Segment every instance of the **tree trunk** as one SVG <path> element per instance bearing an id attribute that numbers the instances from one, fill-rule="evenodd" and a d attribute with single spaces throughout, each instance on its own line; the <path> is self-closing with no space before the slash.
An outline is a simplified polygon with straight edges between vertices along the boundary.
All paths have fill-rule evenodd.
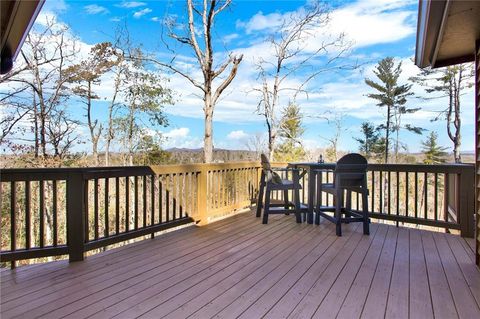
<path id="1" fill-rule="evenodd" d="M 134 150 L 133 149 L 134 121 L 134 111 L 136 107 L 135 106 L 131 106 L 129 117 L 128 139 L 127 144 L 128 142 L 128 164 L 129 166 L 133 166 L 133 154 Z"/>
<path id="2" fill-rule="evenodd" d="M 268 147 L 269 151 L 269 159 L 270 161 L 274 161 L 274 159 L 275 147 L 274 147 L 276 136 L 272 135 L 270 136 L 269 137 L 269 143 Z"/>
<path id="3" fill-rule="evenodd" d="M 45 100 L 43 94 L 43 85 L 39 70 L 38 62 L 38 58 L 35 53 L 34 58 L 34 75 L 35 77 L 34 84 L 36 87 L 37 93 L 39 100 L 40 109 L 38 115 L 40 122 L 39 134 L 40 136 L 40 147 L 41 153 L 44 158 L 47 156 L 46 145 L 47 144 L 46 137 L 46 122 L 47 112 L 45 104 Z"/>
<path id="4" fill-rule="evenodd" d="M 108 121 L 108 127 L 106 139 L 105 152 L 105 166 L 109 166 L 110 164 L 110 146 L 111 142 L 113 139 L 113 120 L 112 116 L 113 110 L 113 102 L 110 106 L 109 110 Z"/>
<path id="5" fill-rule="evenodd" d="M 88 126 L 90 131 L 92 146 L 92 154 L 94 161 L 95 166 L 99 166 L 98 145 L 98 140 L 99 136 L 96 135 L 95 129 L 97 125 L 97 123 L 93 121 L 92 122 L 91 109 L 91 105 L 92 100 L 91 91 L 91 83 L 89 80 L 88 84 L 87 99 L 87 116 Z"/>
<path id="6" fill-rule="evenodd" d="M 401 124 L 401 115 L 398 110 L 397 112 L 396 110 L 395 118 L 396 128 L 395 134 L 396 132 L 395 150 L 395 163 L 398 163 L 399 161 L 398 157 L 399 151 L 399 135 Z"/>
<path id="7" fill-rule="evenodd" d="M 47 157 L 46 144 L 47 143 L 46 138 L 46 110 L 43 98 L 43 94 L 41 97 L 40 95 L 40 115 L 39 113 L 40 121 L 40 143 L 41 153 L 44 159 Z"/>
<path id="8" fill-rule="evenodd" d="M 390 129 L 390 122 L 391 110 L 390 106 L 387 106 L 387 117 L 386 132 L 385 151 L 385 164 L 389 163 L 388 162 L 389 156 L 389 147 Z"/>
<path id="9" fill-rule="evenodd" d="M 462 157 L 460 154 L 460 135 L 458 131 L 458 140 L 454 143 L 453 148 L 453 155 L 455 159 L 455 163 L 461 163 L 462 161 Z"/>
<path id="10" fill-rule="evenodd" d="M 213 160 L 213 107 L 211 98 L 211 94 L 207 93 L 205 95 L 205 111 L 204 109 L 205 116 L 205 120 L 204 143 L 204 152 L 203 159 L 204 163 L 211 163 Z"/>
<path id="11" fill-rule="evenodd" d="M 454 122 L 455 130 L 454 153 L 456 163 L 462 163 L 460 151 L 461 143 L 461 128 L 460 105 L 460 101 L 462 74 L 462 69 L 460 69 L 459 72 L 458 82 L 455 87 L 454 103 L 455 117 Z"/>
<path id="12" fill-rule="evenodd" d="M 36 101 L 36 93 L 34 89 L 33 92 L 33 104 L 34 124 L 34 157 L 37 158 L 38 158 L 39 154 L 39 137 L 38 118 L 38 111 Z"/>
<path id="13" fill-rule="evenodd" d="M 110 164 L 110 149 L 111 141 L 112 141 L 114 137 L 113 124 L 113 111 L 115 106 L 117 94 L 121 83 L 121 73 L 122 72 L 118 71 L 116 78 L 114 89 L 114 92 L 111 103 L 110 102 L 108 113 L 108 126 L 106 139 L 105 154 L 105 166 L 109 166 Z"/>

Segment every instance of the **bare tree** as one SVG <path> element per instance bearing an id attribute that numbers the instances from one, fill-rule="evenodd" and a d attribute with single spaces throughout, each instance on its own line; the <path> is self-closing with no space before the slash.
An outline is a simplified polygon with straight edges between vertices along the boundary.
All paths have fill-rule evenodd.
<path id="1" fill-rule="evenodd" d="M 345 118 L 345 114 L 341 113 L 336 113 L 327 117 L 326 118 L 328 122 L 332 127 L 333 129 L 333 134 L 330 138 L 326 138 L 328 145 L 325 151 L 326 160 L 331 162 L 335 162 L 339 159 L 338 145 L 342 134 L 348 130 L 344 126 Z"/>
<path id="2" fill-rule="evenodd" d="M 260 158 L 260 155 L 266 151 L 267 147 L 267 142 L 265 134 L 261 132 L 256 132 L 255 134 L 251 136 L 245 141 L 245 145 L 249 151 L 251 151 L 255 152 L 257 158 Z"/>
<path id="3" fill-rule="evenodd" d="M 474 76 L 472 64 L 465 64 L 463 65 L 457 65 L 435 70 L 431 69 L 423 69 L 419 76 L 410 78 L 412 81 L 425 87 L 425 91 L 430 95 L 421 98 L 426 100 L 444 98 L 448 98 L 448 105 L 439 111 L 433 120 L 434 122 L 444 118 L 446 121 L 446 126 L 448 135 L 453 144 L 453 151 L 455 162 L 460 164 L 461 160 L 460 148 L 461 146 L 461 110 L 460 97 L 463 93 L 465 89 L 472 87 L 474 84 L 472 80 Z"/>
<path id="4" fill-rule="evenodd" d="M 303 9 L 285 16 L 280 27 L 266 41 L 271 45 L 273 58 L 268 60 L 260 59 L 257 64 L 261 86 L 253 89 L 260 94 L 260 100 L 256 111 L 264 117 L 268 132 L 268 142 L 269 156 L 273 160 L 278 135 L 282 126 L 280 98 L 286 96 L 295 103 L 297 95 L 303 93 L 308 95 L 305 89 L 308 83 L 322 73 L 343 68 L 351 68 L 356 66 L 339 65 L 339 61 L 349 50 L 351 45 L 345 41 L 344 34 L 334 35 L 321 33 L 329 26 L 329 8 L 325 5 L 315 2 L 311 2 Z M 295 76 L 301 83 L 293 87 L 289 86 L 286 81 Z M 319 42 L 313 49 L 312 46 L 314 42 Z M 322 62 L 321 58 L 326 58 Z"/>
<path id="5" fill-rule="evenodd" d="M 93 46 L 87 58 L 79 63 L 68 67 L 65 71 L 65 75 L 71 83 L 78 84 L 72 88 L 72 92 L 82 98 L 82 101 L 85 105 L 88 129 L 89 129 L 92 146 L 92 152 L 95 166 L 99 165 L 98 145 L 103 129 L 103 125 L 98 119 L 94 119 L 92 113 L 93 101 L 100 98 L 93 90 L 93 85 L 100 83 L 100 77 L 111 69 L 116 62 L 111 60 L 114 56 L 111 44 L 107 42 L 103 42 Z"/>
<path id="6" fill-rule="evenodd" d="M 0 146 L 8 142 L 7 137 L 12 134 L 15 130 L 19 122 L 27 118 L 31 108 L 26 105 L 24 101 L 19 101 L 11 98 L 22 92 L 26 91 L 29 87 L 22 87 L 22 90 L 17 89 L 13 92 L 9 92 L 5 93 L 0 92 L 0 109 L 2 109 L 0 116 Z"/>
<path id="7" fill-rule="evenodd" d="M 44 158 L 48 156 L 49 150 L 48 127 L 51 115 L 68 97 L 65 86 L 66 80 L 63 71 L 77 53 L 76 42 L 69 34 L 68 27 L 53 21 L 47 21 L 45 26 L 34 28 L 27 36 L 21 54 L 21 59 L 15 68 L 2 78 L 2 84 L 10 84 L 8 93 L 2 97 L 2 104 L 6 103 L 10 107 L 15 110 L 12 117 L 4 119 L 3 135 L 11 133 L 15 125 L 22 120 L 32 121 L 34 149 L 35 158 L 39 156 Z M 33 139 L 21 136 L 15 138 L 25 141 Z"/>
<path id="8" fill-rule="evenodd" d="M 121 90 L 122 86 L 126 80 L 125 77 L 125 73 L 127 69 L 126 61 L 123 53 L 118 50 L 114 50 L 117 57 L 116 63 L 112 68 L 112 73 L 114 77 L 114 83 L 112 97 L 108 109 L 108 115 L 106 132 L 105 141 L 105 165 L 108 166 L 110 165 L 110 152 L 111 144 L 115 137 L 114 122 L 114 114 L 118 108 L 120 104 L 118 100 Z"/>
<path id="9" fill-rule="evenodd" d="M 225 89 L 229 86 L 235 77 L 243 56 L 230 53 L 225 60 L 217 64 L 214 63 L 214 57 L 215 53 L 212 45 L 215 17 L 230 6 L 231 0 L 215 1 L 217 0 L 205 0 L 198 6 L 194 4 L 193 0 L 187 0 L 187 20 L 181 23 L 171 20 L 167 21 L 168 35 L 176 43 L 187 46 L 193 53 L 197 62 L 198 68 L 204 78 L 199 81 L 191 70 L 185 70 L 182 66 L 175 63 L 175 56 L 170 63 L 165 63 L 154 59 L 150 59 L 154 62 L 164 67 L 186 79 L 192 85 L 200 91 L 203 100 L 204 120 L 204 145 L 203 158 L 204 162 L 212 162 L 213 158 L 213 116 L 215 107 Z"/>
<path id="10" fill-rule="evenodd" d="M 144 64 L 141 50 L 138 48 L 132 51 L 137 57 L 132 65 L 128 65 L 125 70 L 125 85 L 121 92 L 124 97 L 125 102 L 120 104 L 119 109 L 120 114 L 113 119 L 114 127 L 127 154 L 127 159 L 124 164 L 130 165 L 134 165 L 134 154 L 137 148 L 137 143 L 145 138 L 143 137 L 148 134 L 146 127 L 149 125 L 143 119 L 148 119 L 151 125 L 164 127 L 168 125 L 168 122 L 163 111 L 164 104 L 172 104 L 171 90 L 161 85 L 164 79 L 160 77 L 157 73 L 147 70 Z"/>
<path id="11" fill-rule="evenodd" d="M 66 155 L 70 153 L 70 151 L 75 144 L 78 140 L 79 136 L 77 132 L 78 127 L 80 123 L 77 121 L 71 120 L 65 110 L 56 110 L 52 113 L 48 122 L 47 129 L 48 138 L 53 148 L 53 155 L 60 160 L 63 160 Z"/>

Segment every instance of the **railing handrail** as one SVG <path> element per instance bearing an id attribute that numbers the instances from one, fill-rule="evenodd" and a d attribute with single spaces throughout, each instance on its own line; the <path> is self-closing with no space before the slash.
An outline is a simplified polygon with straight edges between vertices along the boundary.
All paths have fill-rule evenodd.
<path id="1" fill-rule="evenodd" d="M 441 173 L 462 173 L 466 171 L 472 170 L 476 169 L 474 164 L 461 163 L 453 163 L 451 164 L 368 164 L 367 170 L 383 171 L 408 172 L 418 172 Z"/>

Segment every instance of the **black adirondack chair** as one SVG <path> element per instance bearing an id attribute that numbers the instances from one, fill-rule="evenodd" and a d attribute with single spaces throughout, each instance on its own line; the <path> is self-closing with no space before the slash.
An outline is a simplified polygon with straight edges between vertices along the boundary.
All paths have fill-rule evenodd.
<path id="1" fill-rule="evenodd" d="M 293 213 L 295 214 L 297 223 L 301 223 L 302 221 L 299 191 L 301 187 L 299 180 L 299 170 L 291 168 L 272 168 L 268 159 L 264 154 L 261 154 L 262 170 L 258 197 L 257 201 L 256 216 L 260 218 L 263 207 L 263 224 L 267 224 L 269 214 L 288 214 Z M 271 203 L 271 195 L 272 191 L 283 191 L 283 195 L 284 199 L 283 203 Z M 276 173 L 279 171 L 284 171 L 292 174 L 292 180 L 283 179 Z M 293 195 L 293 202 L 289 201 L 289 191 L 292 191 Z"/>
<path id="2" fill-rule="evenodd" d="M 363 231 L 367 236 L 369 232 L 368 203 L 367 172 L 367 160 L 361 154 L 352 153 L 344 156 L 338 161 L 334 173 L 334 182 L 325 184 L 319 179 L 317 183 L 317 190 L 320 195 L 322 191 L 334 195 L 334 206 L 321 206 L 321 201 L 317 201 L 316 209 L 315 223 L 319 224 L 321 216 L 330 221 L 336 224 L 336 232 L 337 236 L 342 236 L 341 224 L 352 222 L 363 222 Z M 362 201 L 362 210 L 358 211 L 352 210 L 352 192 L 360 193 Z"/>

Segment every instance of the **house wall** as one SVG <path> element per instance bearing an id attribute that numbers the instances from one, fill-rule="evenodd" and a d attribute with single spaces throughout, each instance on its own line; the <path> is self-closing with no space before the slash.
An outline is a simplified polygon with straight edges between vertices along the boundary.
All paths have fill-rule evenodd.
<path id="1" fill-rule="evenodd" d="M 475 54 L 476 58 L 475 65 L 475 110 L 477 123 L 475 135 L 476 141 L 476 201 L 475 199 L 476 207 L 476 262 L 479 267 L 480 265 L 480 135 L 480 70 L 480 39 L 477 39 L 476 44 Z"/>

